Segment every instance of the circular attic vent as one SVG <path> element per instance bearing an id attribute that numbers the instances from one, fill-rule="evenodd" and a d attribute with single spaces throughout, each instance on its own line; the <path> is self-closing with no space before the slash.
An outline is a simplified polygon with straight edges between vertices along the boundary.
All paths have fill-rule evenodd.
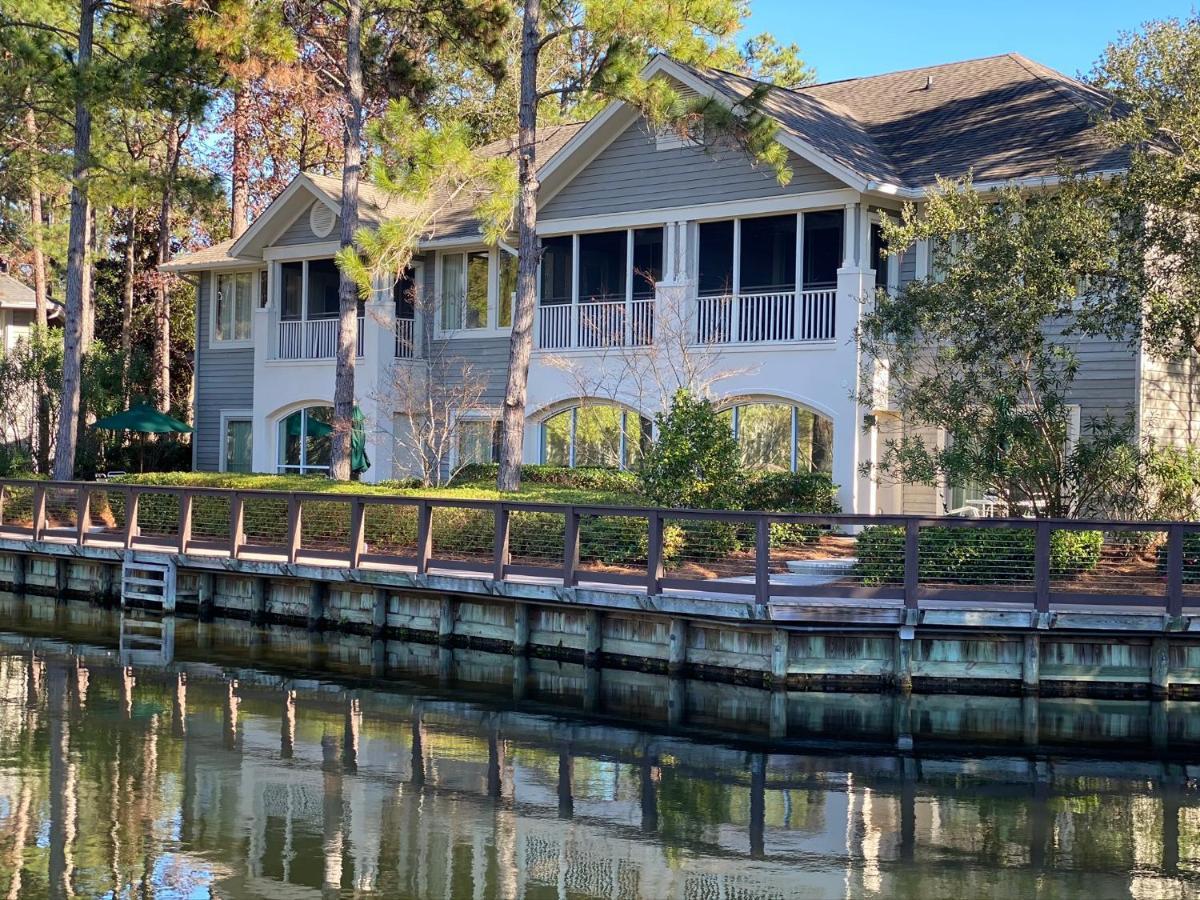
<path id="1" fill-rule="evenodd" d="M 315 236 L 323 238 L 331 233 L 335 220 L 335 213 L 323 203 L 317 202 L 311 207 L 309 220 L 311 229 Z"/>

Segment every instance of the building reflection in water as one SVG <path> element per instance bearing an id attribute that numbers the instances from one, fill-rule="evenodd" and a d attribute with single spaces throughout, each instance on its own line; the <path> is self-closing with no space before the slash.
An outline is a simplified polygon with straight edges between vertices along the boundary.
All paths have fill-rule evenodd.
<path id="1" fill-rule="evenodd" d="M 201 647 L 191 626 L 181 621 L 167 665 L 126 664 L 123 651 L 15 633 L 0 639 L 0 840 L 0 896 L 427 897 L 906 897 L 1049 894 L 1150 897 L 1191 894 L 1200 889 L 1200 812 L 1190 708 L 1179 703 L 915 697 L 898 707 L 891 698 L 764 692 L 628 672 L 589 673 L 576 666 L 467 651 L 387 644 L 388 683 L 368 680 L 380 661 L 370 642 L 326 636 L 320 657 L 335 660 L 323 673 L 289 674 L 288 659 L 313 659 L 301 636 L 281 630 L 260 637 L 259 670 L 241 666 L 237 630 L 211 626 Z M 1030 715 L 1040 737 L 1030 744 Z"/>

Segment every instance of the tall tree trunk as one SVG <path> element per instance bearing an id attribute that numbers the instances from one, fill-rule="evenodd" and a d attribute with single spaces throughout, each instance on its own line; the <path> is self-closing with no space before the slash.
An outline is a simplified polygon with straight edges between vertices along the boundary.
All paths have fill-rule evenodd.
<path id="1" fill-rule="evenodd" d="M 91 112 L 82 77 L 91 63 L 96 0 L 82 0 L 76 65 L 79 82 L 76 87 L 74 139 L 66 285 L 66 310 L 61 404 L 53 475 L 56 481 L 71 480 L 74 476 L 74 468 L 83 348 L 82 339 L 85 294 L 88 204 L 91 146 Z"/>
<path id="2" fill-rule="evenodd" d="M 33 256 L 33 269 L 37 325 L 43 329 L 47 326 L 48 310 L 48 293 L 43 245 L 42 196 L 40 188 L 37 155 L 39 136 L 36 119 L 33 109 L 29 108 L 25 113 L 24 120 L 30 151 L 30 234 Z"/>
<path id="3" fill-rule="evenodd" d="M 353 279 L 343 270 L 339 283 L 339 322 L 334 391 L 334 415 L 330 475 L 336 480 L 348 480 L 351 476 L 351 458 L 357 338 L 358 288 Z M 362 0 L 348 0 L 346 69 L 347 81 L 347 107 L 344 136 L 344 162 L 342 180 L 340 243 L 343 248 L 350 246 L 358 226 L 359 186 L 361 176 L 363 84 L 360 49 L 362 18 Z"/>
<path id="4" fill-rule="evenodd" d="M 154 352 L 153 357 L 153 391 L 157 408 L 164 413 L 170 410 L 170 301 L 168 277 L 160 272 L 156 275 Z M 168 131 L 163 173 L 163 186 L 158 221 L 156 264 L 160 266 L 168 261 L 170 256 L 170 217 L 173 200 L 173 188 L 178 172 L 182 147 L 181 123 L 175 120 Z"/>
<path id="5" fill-rule="evenodd" d="M 249 201 L 249 117 L 246 105 L 246 88 L 240 83 L 233 93 L 232 149 L 231 182 L 231 238 L 238 239 L 247 228 Z"/>
<path id="6" fill-rule="evenodd" d="M 131 206 L 128 212 L 126 231 L 126 245 L 124 257 L 124 278 L 123 282 L 121 347 L 122 361 L 122 392 L 124 404 L 127 408 L 131 398 L 131 387 L 130 383 L 135 276 L 136 272 L 137 206 Z"/>
<path id="7" fill-rule="evenodd" d="M 531 353 L 540 253 L 536 232 L 538 193 L 536 150 L 537 130 L 537 80 L 538 58 L 542 36 L 541 0 L 524 0 L 519 121 L 518 280 L 503 410 L 501 447 L 498 486 L 501 491 L 518 491 L 520 486 L 523 453 L 528 374 Z"/>
<path id="8" fill-rule="evenodd" d="M 42 474 L 49 474 L 50 448 L 50 407 L 42 363 L 42 348 L 48 321 L 48 290 L 43 242 L 43 214 L 38 161 L 39 135 L 35 113 L 31 107 L 26 109 L 24 120 L 30 154 L 30 234 L 32 249 L 37 334 L 35 338 L 35 352 L 37 356 L 37 375 L 34 401 L 36 408 L 35 424 L 36 428 L 34 455 L 36 471 Z M 32 100 L 32 90 L 26 94 Z"/>

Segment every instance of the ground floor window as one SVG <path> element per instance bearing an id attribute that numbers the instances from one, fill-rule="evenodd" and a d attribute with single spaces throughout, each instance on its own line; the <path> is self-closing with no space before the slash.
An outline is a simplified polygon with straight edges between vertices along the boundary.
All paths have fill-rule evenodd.
<path id="1" fill-rule="evenodd" d="M 501 424 L 498 420 L 486 419 L 463 419 L 458 422 L 457 435 L 457 461 L 459 465 L 499 463 L 500 453 Z"/>
<path id="2" fill-rule="evenodd" d="M 313 406 L 296 411 L 279 422 L 279 448 L 278 471 L 282 473 L 328 473 L 331 456 L 333 408 L 328 406 Z"/>
<path id="3" fill-rule="evenodd" d="M 652 425 L 649 419 L 632 410 L 613 405 L 587 404 L 569 408 L 547 418 L 541 426 L 541 461 L 548 465 L 576 467 L 585 466 L 630 469 L 637 467 L 652 437 Z"/>
<path id="4" fill-rule="evenodd" d="M 252 427 L 250 418 L 229 418 L 224 421 L 224 472 L 247 473 L 252 472 Z"/>
<path id="5" fill-rule="evenodd" d="M 722 413 L 731 425 L 742 452 L 743 464 L 747 468 L 770 471 L 815 472 L 832 473 L 832 421 L 795 404 L 773 401 L 754 401 L 735 405 Z"/>

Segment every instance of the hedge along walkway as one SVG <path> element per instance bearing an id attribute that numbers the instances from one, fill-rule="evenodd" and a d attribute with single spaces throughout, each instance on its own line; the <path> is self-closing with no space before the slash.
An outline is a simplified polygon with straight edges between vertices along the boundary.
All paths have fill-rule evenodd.
<path id="1" fill-rule="evenodd" d="M 626 472 L 527 466 L 519 494 L 502 494 L 494 488 L 494 473 L 486 466 L 464 472 L 465 481 L 443 488 L 419 487 L 407 482 L 372 484 L 333 481 L 321 476 L 214 473 L 155 473 L 114 478 L 116 483 L 265 491 L 419 497 L 473 500 L 493 500 L 610 507 L 643 507 L 650 505 L 636 489 L 636 476 Z M 700 519 L 669 524 L 664 530 L 663 558 L 671 575 L 704 578 L 743 578 L 755 573 L 754 528 Z M 644 517 L 613 515 L 585 517 L 580 530 L 580 562 L 590 568 L 639 573 L 647 562 L 649 538 Z M 439 557 L 466 561 L 487 557 L 493 549 L 494 519 L 489 511 L 440 509 L 433 520 L 433 541 Z M 510 551 L 515 562 L 556 565 L 561 561 L 565 520 L 560 513 L 520 511 L 511 516 Z M 854 554 L 854 538 L 836 537 L 809 527 L 772 526 L 770 569 L 786 573 L 788 560 L 843 558 Z M 402 555 L 416 551 L 416 510 L 408 507 L 372 507 L 365 525 L 366 542 L 382 551 Z M 307 501 L 301 528 L 305 548 L 336 550 L 348 531 L 348 507 L 343 503 L 321 504 Z M 261 497 L 246 508 L 246 539 L 278 544 L 285 536 L 288 500 Z M 219 537 L 228 531 L 229 500 L 217 497 L 198 497 L 193 508 L 193 534 L 197 537 Z M 164 494 L 161 498 L 143 497 L 138 511 L 141 528 L 169 527 L 178 517 L 177 498 Z M 125 517 L 121 499 L 112 497 L 109 525 L 119 526 Z"/>
<path id="2" fill-rule="evenodd" d="M 494 478 L 459 481 L 448 487 L 423 487 L 400 481 L 379 483 L 339 482 L 319 475 L 214 473 L 210 472 L 174 472 L 123 476 L 112 479 L 115 483 L 291 492 L 426 497 L 453 499 L 490 500 L 506 499 L 519 501 L 568 504 L 624 506 L 646 505 L 645 499 L 637 492 L 635 478 L 617 473 L 605 473 L 598 481 L 610 481 L 614 487 L 622 482 L 628 483 L 626 490 L 558 484 L 526 478 L 518 494 L 501 493 L 495 488 Z"/>

